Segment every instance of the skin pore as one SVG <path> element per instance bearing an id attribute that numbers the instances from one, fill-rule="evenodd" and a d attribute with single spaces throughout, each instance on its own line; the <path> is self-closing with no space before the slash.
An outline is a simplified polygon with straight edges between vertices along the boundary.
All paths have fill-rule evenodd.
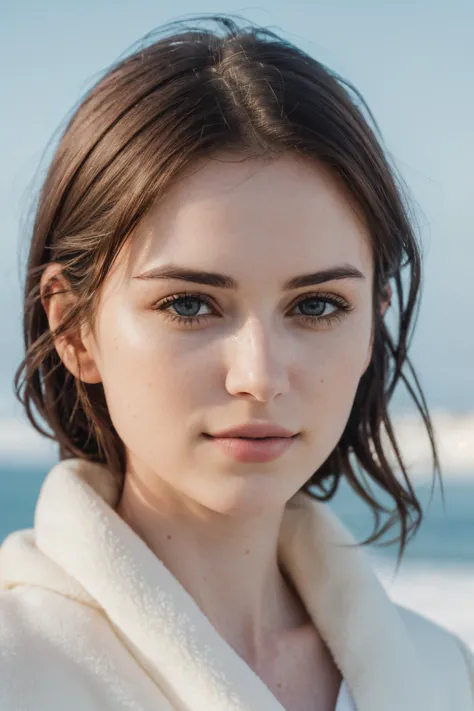
<path id="1" fill-rule="evenodd" d="M 290 156 L 243 160 L 224 153 L 216 160 L 204 160 L 185 173 L 147 214 L 121 252 L 101 289 L 94 327 L 57 340 L 56 347 L 66 367 L 87 382 L 103 384 L 112 421 L 127 450 L 125 489 L 117 511 L 190 593 L 224 639 L 263 677 L 295 642 L 303 657 L 320 660 L 321 676 L 338 681 L 323 645 L 295 592 L 279 570 L 276 540 L 285 505 L 333 451 L 347 422 L 359 382 L 371 359 L 373 267 L 369 236 L 347 197 L 325 168 Z M 280 458 L 268 463 L 243 463 L 232 460 L 202 435 L 256 420 L 267 420 L 301 434 Z M 137 278 L 145 272 L 170 263 L 192 269 L 230 275 L 238 284 L 237 290 L 176 280 Z M 282 285 L 294 276 L 347 264 L 361 272 L 364 278 L 348 278 L 284 291 Z M 73 297 L 63 293 L 43 302 L 53 330 Z M 167 315 L 201 316 L 201 323 L 181 323 L 167 319 Z M 59 265 L 50 264 L 42 277 L 42 289 L 51 275 L 61 278 Z M 192 295 L 160 311 L 163 301 L 188 291 Z M 346 303 L 351 310 L 338 312 L 338 305 L 321 299 L 321 295 Z"/>

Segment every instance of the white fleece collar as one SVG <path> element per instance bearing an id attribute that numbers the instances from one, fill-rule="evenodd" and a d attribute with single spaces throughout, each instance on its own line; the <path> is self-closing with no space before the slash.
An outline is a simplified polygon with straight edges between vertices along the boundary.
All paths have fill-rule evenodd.
<path id="1" fill-rule="evenodd" d="M 118 493 L 111 474 L 104 467 L 77 459 L 61 461 L 49 472 L 43 484 L 35 513 L 35 537 L 32 530 L 6 540 L 1 559 L 3 577 L 21 580 L 52 589 L 103 610 L 121 640 L 169 698 L 173 708 L 191 711 L 285 711 L 264 683 L 218 633 L 190 595 L 136 533 L 114 511 Z M 361 548 L 340 546 L 355 544 L 355 539 L 327 506 L 300 493 L 291 500 L 298 506 L 286 508 L 279 538 L 279 558 L 331 652 L 349 688 L 358 711 L 435 711 L 436 703 L 429 680 L 396 607 L 389 598 Z M 17 570 L 22 560 L 23 572 Z"/>

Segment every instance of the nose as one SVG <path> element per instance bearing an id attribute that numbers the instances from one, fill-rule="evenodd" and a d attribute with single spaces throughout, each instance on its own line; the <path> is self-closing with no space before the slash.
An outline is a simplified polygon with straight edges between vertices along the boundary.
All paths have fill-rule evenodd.
<path id="1" fill-rule="evenodd" d="M 279 395 L 287 392 L 289 388 L 289 377 L 286 350 L 272 326 L 264 327 L 261 322 L 255 319 L 247 321 L 244 327 L 238 333 L 233 335 L 229 342 L 227 358 L 228 366 L 226 381 L 226 387 L 228 392 L 233 395 L 249 395 L 259 401 L 265 402 Z"/>

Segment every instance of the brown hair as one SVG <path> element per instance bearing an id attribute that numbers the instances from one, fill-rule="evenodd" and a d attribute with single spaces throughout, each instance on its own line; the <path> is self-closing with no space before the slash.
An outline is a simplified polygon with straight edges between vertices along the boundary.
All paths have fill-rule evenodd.
<path id="1" fill-rule="evenodd" d="M 429 412 L 419 382 L 407 356 L 408 338 L 419 297 L 422 261 L 400 184 L 363 112 L 364 108 L 379 133 L 378 127 L 361 95 L 350 83 L 272 31 L 248 23 L 241 27 L 229 16 L 199 16 L 161 27 L 161 36 L 148 44 L 151 32 L 134 52 L 116 62 L 85 96 L 63 132 L 43 184 L 36 209 L 28 261 L 24 298 L 24 337 L 26 354 L 15 375 L 15 392 L 36 429 L 59 443 L 61 459 L 74 456 L 103 463 L 124 480 L 124 447 L 110 419 L 102 385 L 85 383 L 73 376 L 59 358 L 54 342 L 57 336 L 93 318 L 99 290 L 117 254 L 147 211 L 183 168 L 199 158 L 225 148 L 252 156 L 271 156 L 286 152 L 325 164 L 361 210 L 369 230 L 374 258 L 373 308 L 374 346 L 371 363 L 360 381 L 347 425 L 335 449 L 302 489 L 319 500 L 331 500 L 342 475 L 371 508 L 378 527 L 381 511 L 390 513 L 359 480 L 366 472 L 396 503 L 390 520 L 363 544 L 374 542 L 399 519 L 401 528 L 399 563 L 410 535 L 417 531 L 424 514 L 407 475 L 388 412 L 388 405 L 399 379 L 403 379 L 427 427 L 434 459 L 434 472 L 441 473 Z M 78 300 L 56 332 L 51 333 L 41 300 L 40 279 L 44 268 L 51 262 L 60 262 L 66 282 Z M 399 312 L 397 338 L 394 342 L 378 309 L 392 279 Z M 384 430 L 407 485 L 400 484 L 388 459 Z M 401 370 L 409 366 L 420 394 L 420 400 Z M 44 430 L 33 412 L 33 404 L 53 433 Z M 408 294 L 404 294 L 401 269 L 408 268 Z M 200 27 L 202 21 L 217 23 L 215 31 Z"/>

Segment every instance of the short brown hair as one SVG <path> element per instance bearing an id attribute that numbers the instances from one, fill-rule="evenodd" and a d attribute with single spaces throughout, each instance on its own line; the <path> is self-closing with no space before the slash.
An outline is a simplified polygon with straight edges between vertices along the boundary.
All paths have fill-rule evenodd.
<path id="1" fill-rule="evenodd" d="M 378 127 L 360 93 L 351 84 L 289 42 L 268 29 L 220 16 L 199 16 L 165 26 L 147 36 L 132 53 L 115 63 L 84 97 L 63 132 L 41 190 L 35 216 L 26 274 L 24 313 L 25 357 L 15 375 L 15 391 L 35 429 L 59 442 L 61 459 L 76 456 L 103 463 L 124 479 L 124 447 L 110 419 L 102 385 L 82 383 L 63 366 L 53 343 L 58 335 L 93 317 L 98 291 L 120 249 L 151 206 L 185 166 L 225 148 L 250 156 L 270 156 L 288 153 L 325 164 L 363 213 L 369 231 L 374 259 L 373 307 L 374 343 L 372 361 L 360 381 L 349 419 L 336 448 L 305 485 L 303 490 L 322 501 L 333 498 L 342 475 L 370 507 L 379 526 L 379 511 L 388 512 L 359 481 L 365 472 L 395 503 L 394 513 L 382 529 L 364 542 L 370 544 L 399 520 L 401 527 L 399 562 L 410 535 L 418 530 L 423 514 L 403 463 L 387 408 L 399 378 L 404 381 L 427 427 L 434 458 L 434 472 L 441 473 L 429 412 L 417 378 L 407 356 L 408 340 L 420 294 L 421 258 L 401 184 L 364 114 L 364 109 L 378 132 Z M 61 262 L 64 278 L 78 300 L 59 329 L 51 333 L 41 299 L 39 278 L 51 261 Z M 393 341 L 378 308 L 392 279 L 399 313 L 397 339 Z M 400 484 L 388 460 L 382 439 L 384 429 L 407 485 Z M 407 366 L 412 371 L 420 400 L 402 372 Z M 53 433 L 45 432 L 33 412 L 33 404 Z M 408 269 L 407 295 L 402 285 L 402 269 Z M 213 31 L 200 25 L 205 22 L 217 25 Z"/>

